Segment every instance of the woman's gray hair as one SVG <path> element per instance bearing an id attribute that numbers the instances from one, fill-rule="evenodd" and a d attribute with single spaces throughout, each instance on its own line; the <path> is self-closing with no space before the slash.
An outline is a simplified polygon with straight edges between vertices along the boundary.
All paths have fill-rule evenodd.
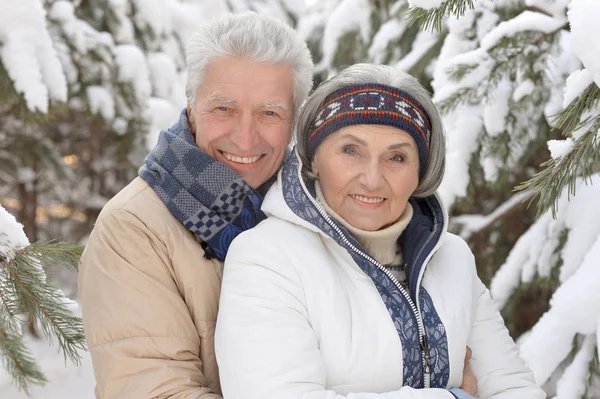
<path id="1" fill-rule="evenodd" d="M 446 139 L 441 117 L 428 92 L 414 77 L 398 69 L 389 66 L 369 64 L 354 64 L 321 84 L 306 101 L 298 116 L 295 129 L 297 150 L 303 162 L 305 176 L 311 178 L 311 166 L 312 160 L 307 154 L 308 143 L 316 118 L 327 96 L 338 90 L 351 85 L 369 83 L 383 84 L 401 89 L 413 97 L 425 110 L 430 120 L 432 128 L 427 163 L 425 171 L 413 196 L 418 197 L 425 197 L 433 194 L 441 184 L 445 169 Z"/>
<path id="2" fill-rule="evenodd" d="M 294 77 L 294 104 L 296 112 L 312 88 L 313 64 L 311 55 L 304 40 L 289 26 L 281 21 L 251 12 L 245 12 L 240 14 L 230 14 L 202 26 L 196 30 L 187 43 L 186 48 L 187 77 L 186 94 L 190 105 L 196 104 L 196 91 L 202 82 L 207 65 L 213 58 L 223 56 L 249 60 L 259 63 L 289 65 L 292 69 Z"/>

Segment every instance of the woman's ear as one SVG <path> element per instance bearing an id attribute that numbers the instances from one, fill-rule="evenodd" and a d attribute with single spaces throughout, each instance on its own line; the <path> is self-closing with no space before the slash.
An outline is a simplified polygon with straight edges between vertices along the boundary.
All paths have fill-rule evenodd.
<path id="1" fill-rule="evenodd" d="M 313 159 L 311 162 L 311 170 L 312 174 L 316 177 L 318 177 L 318 167 L 316 166 L 316 162 L 314 156 Z"/>

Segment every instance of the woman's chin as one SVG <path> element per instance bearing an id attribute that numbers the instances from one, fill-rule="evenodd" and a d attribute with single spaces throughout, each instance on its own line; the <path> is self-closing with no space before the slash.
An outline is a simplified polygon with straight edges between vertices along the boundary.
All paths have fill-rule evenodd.
<path id="1" fill-rule="evenodd" d="M 357 229 L 365 231 L 375 231 L 380 230 L 384 225 L 385 227 L 386 223 L 382 221 L 381 223 L 375 222 L 371 219 L 365 220 L 356 219 L 351 221 L 346 220 L 351 226 Z"/>

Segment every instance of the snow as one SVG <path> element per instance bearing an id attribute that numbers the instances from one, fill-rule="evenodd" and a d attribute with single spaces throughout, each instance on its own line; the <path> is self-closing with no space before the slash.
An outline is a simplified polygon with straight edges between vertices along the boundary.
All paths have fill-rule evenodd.
<path id="1" fill-rule="evenodd" d="M 51 399 L 55 398 L 74 399 L 94 399 L 95 380 L 90 356 L 88 352 L 79 352 L 82 357 L 80 366 L 65 360 L 63 354 L 59 353 L 57 343 L 49 344 L 45 339 L 35 339 L 26 335 L 25 342 L 32 353 L 34 358 L 38 363 L 49 381 L 45 386 L 32 386 L 29 397 L 13 385 L 8 375 L 3 368 L 0 368 L 0 397 L 8 399 Z"/>
<path id="2" fill-rule="evenodd" d="M 146 139 L 146 146 L 149 151 L 156 145 L 159 134 L 161 130 L 171 125 L 177 118 L 182 109 L 176 108 L 169 102 L 163 99 L 155 97 L 151 97 L 148 102 L 148 117 L 150 121 L 150 125 Z"/>
<path id="3" fill-rule="evenodd" d="M 451 218 L 453 223 L 461 225 L 461 231 L 460 235 L 463 239 L 468 240 L 472 234 L 477 232 L 487 227 L 492 223 L 500 218 L 504 214 L 520 203 L 526 200 L 530 197 L 530 193 L 526 192 L 521 192 L 511 197 L 511 198 L 488 215 L 471 215 L 465 214 Z"/>
<path id="4" fill-rule="evenodd" d="M 600 26 L 598 23 L 598 16 L 600 16 L 600 2 L 596 0 L 572 0 L 569 6 L 568 17 L 572 34 L 573 48 L 575 53 L 592 76 L 595 83 L 600 87 L 600 43 L 597 39 L 600 35 Z"/>
<path id="5" fill-rule="evenodd" d="M 395 19 L 390 19 L 382 25 L 373 38 L 372 44 L 368 51 L 369 57 L 374 63 L 382 63 L 384 60 L 384 56 L 387 51 L 387 49 L 391 42 L 398 39 L 403 35 L 407 28 L 407 24 L 401 24 L 399 20 Z"/>
<path id="6" fill-rule="evenodd" d="M 13 80 L 15 89 L 23 94 L 29 110 L 47 113 L 50 100 L 55 100 L 63 102 L 67 100 L 67 89 L 66 78 L 47 28 L 44 9 L 41 0 L 21 0 L 17 3 L 12 0 L 0 0 L 0 7 L 3 11 L 0 15 L 0 59 L 9 76 Z"/>
<path id="7" fill-rule="evenodd" d="M 22 224 L 18 223 L 15 217 L 0 205 L 0 258 L 5 258 L 10 261 L 14 255 L 14 252 L 29 245 L 29 241 L 24 232 Z"/>
<path id="8" fill-rule="evenodd" d="M 61 1 L 56 1 L 52 6 L 47 16 L 51 19 L 59 21 L 67 21 L 73 18 L 74 14 L 74 5 L 66 0 Z"/>
<path id="9" fill-rule="evenodd" d="M 538 384 L 544 384 L 571 351 L 573 339 L 576 334 L 591 334 L 596 331 L 600 317 L 600 290 L 597 289 L 600 273 L 597 263 L 600 258 L 600 211 L 596 205 L 600 194 L 600 176 L 594 176 L 586 183 L 582 178 L 577 181 L 577 195 L 569 199 L 568 188 L 564 188 L 558 203 L 557 220 L 553 219 L 550 211 L 540 217 L 519 240 L 491 282 L 490 290 L 494 299 L 500 306 L 504 305 L 519 283 L 529 281 L 536 275 L 548 276 L 552 267 L 559 267 L 557 253 L 562 261 L 560 268 L 559 279 L 563 284 L 555 291 L 550 303 L 550 309 L 533 328 L 530 334 L 522 343 L 521 354 L 533 371 Z M 561 250 L 559 236 L 566 230 L 570 231 Z M 577 366 L 568 373 L 576 375 Z M 567 375 L 565 381 L 574 378 Z"/>
<path id="10" fill-rule="evenodd" d="M 410 4 L 411 8 L 421 8 L 427 10 L 440 7 L 446 0 L 408 0 L 409 5 Z"/>
<path id="11" fill-rule="evenodd" d="M 186 102 L 184 85 L 178 84 L 179 76 L 176 65 L 171 57 L 167 54 L 163 52 L 158 52 L 154 53 L 149 53 L 147 57 L 148 61 L 148 66 L 153 90 L 152 92 L 154 96 L 166 99 L 172 102 L 180 107 L 184 106 Z"/>
<path id="12" fill-rule="evenodd" d="M 564 91 L 563 107 L 565 108 L 575 99 L 579 97 L 590 84 L 592 84 L 593 80 L 592 74 L 586 69 L 578 70 L 572 73 L 567 79 Z"/>
<path id="13" fill-rule="evenodd" d="M 110 121 L 114 119 L 115 115 L 115 104 L 111 93 L 105 88 L 101 86 L 89 86 L 86 90 L 91 113 L 99 115 L 106 121 Z"/>
<path id="14" fill-rule="evenodd" d="M 574 145 L 574 140 L 570 138 L 568 138 L 561 140 L 549 140 L 547 143 L 552 158 L 557 159 L 566 155 L 571 152 Z"/>
<path id="15" fill-rule="evenodd" d="M 525 4 L 530 8 L 536 8 L 545 12 L 556 18 L 566 20 L 566 16 L 565 11 L 567 6 L 571 0 L 525 0 Z"/>
<path id="16" fill-rule="evenodd" d="M 558 38 L 556 51 L 548 57 L 546 69 L 548 78 L 550 83 L 550 96 L 544 110 L 544 115 L 551 126 L 555 126 L 552 116 L 558 113 L 568 104 L 563 104 L 564 101 L 565 83 L 570 74 L 581 69 L 581 62 L 575 55 L 572 50 L 571 32 L 561 31 Z M 569 102 L 579 94 L 584 88 L 574 91 L 579 93 L 574 95 L 567 101 Z"/>
<path id="17" fill-rule="evenodd" d="M 323 35 L 322 44 L 323 58 L 315 68 L 315 70 L 320 70 L 326 66 L 331 65 L 336 53 L 340 39 L 346 34 L 350 32 L 357 31 L 364 44 L 370 42 L 371 28 L 371 24 L 370 20 L 372 11 L 370 2 L 367 0 L 343 0 L 340 4 L 331 14 L 327 20 Z"/>
<path id="18" fill-rule="evenodd" d="M 600 257 L 600 236 L 598 236 L 575 274 L 560 286 L 553 295 L 550 302 L 551 308 L 538 322 L 532 329 L 529 336 L 520 347 L 521 355 L 533 371 L 537 384 L 543 384 L 571 351 L 573 339 L 577 333 L 587 335 L 595 333 L 600 317 L 600 290 L 596 287 L 600 279 L 600 270 L 597 266 L 597 262 Z"/>
<path id="19" fill-rule="evenodd" d="M 600 235 L 600 213 L 597 201 L 590 201 L 589 199 L 596 199 L 600 198 L 600 178 L 597 176 L 593 179 L 594 185 L 579 184 L 577 195 L 571 197 L 570 202 L 561 211 L 561 220 L 564 220 L 565 227 L 570 231 L 566 242 L 561 252 L 563 263 L 560 271 L 559 280 L 564 283 L 578 268 L 596 240 Z"/>
<path id="20" fill-rule="evenodd" d="M 456 198 L 463 197 L 467 194 L 467 188 L 469 184 L 469 166 L 472 154 L 478 149 L 478 139 L 482 132 L 483 126 L 483 122 L 480 116 L 480 112 L 475 112 L 474 107 L 464 106 L 459 112 L 455 112 L 443 117 L 443 121 L 448 131 L 452 132 L 448 137 L 448 148 L 446 158 L 446 166 L 444 178 L 438 191 L 446 207 L 450 207 L 454 202 Z"/>
<path id="21" fill-rule="evenodd" d="M 560 272 L 560 282 L 568 281 L 570 276 L 579 268 L 600 233 L 600 211 L 593 199 L 600 198 L 600 176 L 593 176 L 587 183 L 582 179 L 577 180 L 576 195 L 569 198 L 568 188 L 564 188 L 558 202 L 557 213 L 557 220 L 553 219 L 550 211 L 540 217 L 518 240 L 506 261 L 500 268 L 491 283 L 490 290 L 494 298 L 502 306 L 512 293 L 512 289 L 519 283 L 518 277 L 520 272 L 532 262 L 539 275 L 548 275 L 551 267 L 546 261 L 550 258 L 550 254 L 558 252 L 563 262 Z M 557 237 L 566 229 L 570 231 L 563 248 L 559 249 Z"/>
<path id="22" fill-rule="evenodd" d="M 171 22 L 169 18 L 165 18 L 165 15 L 168 15 L 167 2 L 163 1 L 147 0 L 133 0 L 132 2 L 135 10 L 134 23 L 139 27 L 149 29 L 155 37 L 159 38 L 168 34 L 171 30 Z"/>
<path id="23" fill-rule="evenodd" d="M 525 80 L 519 84 L 519 86 L 515 89 L 512 97 L 513 101 L 518 102 L 525 97 L 530 95 L 533 93 L 535 89 L 535 84 L 529 79 Z"/>
<path id="24" fill-rule="evenodd" d="M 510 98 L 513 93 L 511 85 L 507 79 L 502 82 L 501 81 L 493 98 L 485 105 L 483 115 L 484 124 L 487 134 L 492 137 L 496 137 L 497 136 L 505 131 L 506 119 L 509 113 L 510 107 Z"/>
<path id="25" fill-rule="evenodd" d="M 131 83 L 134 90 L 135 96 L 138 104 L 143 104 L 151 94 L 150 74 L 147 67 L 146 58 L 144 54 L 138 46 L 128 44 L 115 46 L 114 51 L 115 62 L 117 66 L 119 82 L 126 83 Z"/>
<path id="26" fill-rule="evenodd" d="M 557 397 L 561 399 L 579 399 L 583 397 L 586 391 L 587 381 L 589 377 L 589 373 L 590 363 L 593 359 L 596 346 L 595 340 L 593 335 L 587 335 L 584 339 L 582 344 L 573 361 L 566 369 L 557 384 Z"/>
<path id="27" fill-rule="evenodd" d="M 133 43 L 135 36 L 133 23 L 128 16 L 129 8 L 128 0 L 108 0 L 107 4 L 112 14 L 117 22 L 113 31 L 113 36 L 116 43 Z"/>
<path id="28" fill-rule="evenodd" d="M 530 11 L 524 11 L 518 16 L 507 21 L 502 22 L 481 40 L 481 49 L 487 51 L 494 47 L 504 38 L 513 36 L 520 32 L 533 31 L 548 34 L 559 29 L 564 25 L 564 21 L 560 20 L 538 12 Z"/>
<path id="29" fill-rule="evenodd" d="M 439 33 L 426 31 L 420 31 L 417 35 L 412 46 L 412 50 L 401 59 L 395 66 L 401 70 L 409 72 L 422 58 L 425 54 L 431 50 L 431 48 L 437 44 L 440 38 Z"/>

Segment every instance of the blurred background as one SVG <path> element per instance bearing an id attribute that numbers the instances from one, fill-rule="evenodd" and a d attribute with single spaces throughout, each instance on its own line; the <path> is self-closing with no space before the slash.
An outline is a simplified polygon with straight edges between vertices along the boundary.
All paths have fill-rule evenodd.
<path id="1" fill-rule="evenodd" d="M 184 44 L 197 25 L 229 12 L 255 11 L 286 21 L 306 39 L 315 61 L 315 85 L 352 63 L 365 62 L 391 64 L 416 76 L 431 92 L 444 115 L 448 138 L 447 174 L 439 192 L 451 216 L 450 230 L 466 238 L 475 254 L 480 277 L 490 287 L 513 337 L 523 344 L 523 354 L 550 395 L 562 398 L 600 398 L 598 344 L 600 291 L 600 202 L 599 115 L 600 49 L 590 42 L 598 29 L 586 17 L 585 0 L 432 1 L 441 8 L 426 10 L 424 0 L 153 0 L 0 0 L 0 205 L 17 218 L 30 242 L 53 239 L 84 245 L 102 206 L 134 177 L 161 130 L 172 124 L 185 104 Z M 93 374 L 86 354 L 81 367 L 72 366 L 31 327 L 26 333 L 29 346 L 50 381 L 45 388 L 32 389 L 33 398 L 93 397 Z M 75 272 L 46 270 L 50 279 L 70 298 L 77 300 Z M 0 398 L 24 398 L 0 368 Z M 425 26 L 410 22 L 419 17 Z"/>

